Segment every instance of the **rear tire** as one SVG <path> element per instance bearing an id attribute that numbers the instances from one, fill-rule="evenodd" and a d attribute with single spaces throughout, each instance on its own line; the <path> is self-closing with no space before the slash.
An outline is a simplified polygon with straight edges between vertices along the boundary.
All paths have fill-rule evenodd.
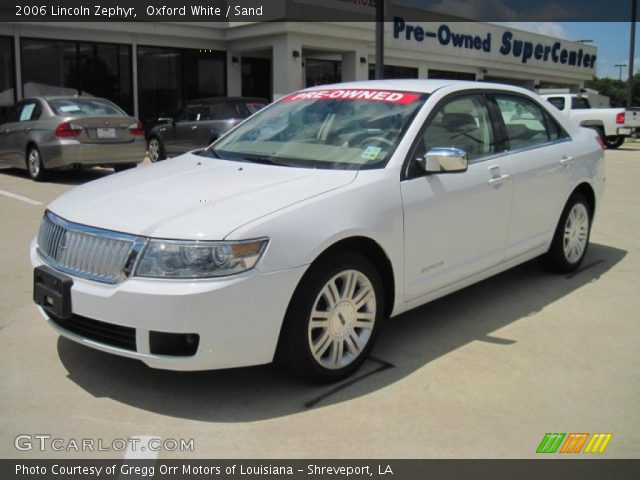
<path id="1" fill-rule="evenodd" d="M 606 147 L 610 149 L 616 149 L 623 145 L 625 138 L 624 136 L 609 136 L 604 138 L 604 142 Z"/>
<path id="2" fill-rule="evenodd" d="M 352 251 L 340 251 L 312 265 L 297 287 L 285 317 L 276 359 L 287 369 L 305 378 L 323 383 L 334 382 L 347 377 L 360 367 L 367 357 L 374 343 L 384 311 L 384 299 L 380 275 L 371 261 L 360 253 Z"/>
<path id="3" fill-rule="evenodd" d="M 39 150 L 35 145 L 31 145 L 27 150 L 26 159 L 26 164 L 29 175 L 32 180 L 36 181 L 40 181 L 44 180 L 48 176 L 48 172 L 45 167 Z"/>
<path id="4" fill-rule="evenodd" d="M 592 212 L 586 197 L 580 193 L 575 193 L 568 201 L 559 220 L 551 245 L 548 251 L 542 258 L 543 265 L 549 270 L 558 273 L 567 273 L 577 270 L 586 256 L 590 237 Z"/>
<path id="5" fill-rule="evenodd" d="M 166 159 L 166 154 L 163 143 L 158 137 L 152 136 L 149 140 L 147 148 L 149 158 L 152 163 L 162 160 Z"/>

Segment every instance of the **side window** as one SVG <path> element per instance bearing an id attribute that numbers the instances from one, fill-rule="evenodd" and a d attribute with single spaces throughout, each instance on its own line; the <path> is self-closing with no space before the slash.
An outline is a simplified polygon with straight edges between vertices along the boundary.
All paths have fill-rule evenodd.
<path id="1" fill-rule="evenodd" d="M 565 106 L 565 101 L 564 97 L 551 97 L 547 99 L 549 103 L 550 103 L 560 110 L 564 110 Z"/>
<path id="2" fill-rule="evenodd" d="M 34 101 L 26 101 L 18 106 L 18 121 L 21 122 L 36 120 L 40 117 L 41 112 L 41 108 L 38 102 Z"/>
<path id="3" fill-rule="evenodd" d="M 193 121 L 197 121 L 200 108 L 198 105 L 190 104 L 186 104 L 180 111 L 177 116 L 176 121 L 182 122 Z"/>
<path id="4" fill-rule="evenodd" d="M 555 128 L 550 128 L 549 121 L 553 121 L 543 111 L 539 106 L 525 98 L 512 96 L 496 95 L 496 100 L 506 128 L 508 139 L 508 150 L 515 150 L 529 147 L 555 140 L 559 138 L 559 129 L 554 123 L 550 124 Z"/>
<path id="5" fill-rule="evenodd" d="M 469 96 L 458 97 L 439 107 L 429 122 L 422 136 L 412 158 L 421 158 L 431 149 L 437 147 L 451 147 L 463 150 L 467 153 L 470 161 L 492 154 L 495 150 L 494 135 L 489 115 L 482 97 L 477 95 L 467 95 Z"/>
<path id="6" fill-rule="evenodd" d="M 573 110 L 582 109 L 589 109 L 592 107 L 591 106 L 587 98 L 583 97 L 572 97 L 572 108 Z"/>

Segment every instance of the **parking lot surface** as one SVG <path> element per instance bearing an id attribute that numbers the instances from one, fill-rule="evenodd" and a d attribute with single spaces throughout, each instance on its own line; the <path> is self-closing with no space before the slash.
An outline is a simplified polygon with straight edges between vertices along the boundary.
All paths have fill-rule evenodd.
<path id="1" fill-rule="evenodd" d="M 117 450 L 94 452 L 39 450 L 35 441 L 31 450 L 20 451 L 13 446 L 16 436 L 42 434 L 65 440 L 96 439 L 111 447 L 114 440 L 148 436 L 164 439 L 193 439 L 193 451 L 160 451 L 160 458 L 531 458 L 546 432 L 604 432 L 614 434 L 602 458 L 638 458 L 640 450 L 640 209 L 640 149 L 630 146 L 606 152 L 607 182 L 605 198 L 597 210 L 590 248 L 581 270 L 571 275 L 550 275 L 533 261 L 391 320 L 382 329 L 371 360 L 351 380 L 332 386 L 310 385 L 268 366 L 221 371 L 184 373 L 153 370 L 140 363 L 88 349 L 58 336 L 43 320 L 32 302 L 32 274 L 27 251 L 48 202 L 77 185 L 112 173 L 102 169 L 59 173 L 43 184 L 30 181 L 25 172 L 0 169 L 0 456 L 4 458 L 121 458 L 125 453 Z"/>

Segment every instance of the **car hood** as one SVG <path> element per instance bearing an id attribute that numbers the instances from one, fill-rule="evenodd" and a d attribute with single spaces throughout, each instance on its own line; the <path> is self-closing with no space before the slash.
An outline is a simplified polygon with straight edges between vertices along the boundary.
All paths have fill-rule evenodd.
<path id="1" fill-rule="evenodd" d="M 296 168 L 220 160 L 186 154 L 149 166 L 144 166 L 82 185 L 62 195 L 49 205 L 49 209 L 66 220 L 90 226 L 138 235 L 172 239 L 223 239 L 236 228 L 268 214 L 301 201 L 341 187 L 353 181 L 358 171 Z"/>

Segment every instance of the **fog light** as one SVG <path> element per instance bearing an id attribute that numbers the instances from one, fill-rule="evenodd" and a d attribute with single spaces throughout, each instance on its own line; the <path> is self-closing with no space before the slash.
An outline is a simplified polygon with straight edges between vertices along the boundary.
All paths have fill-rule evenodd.
<path id="1" fill-rule="evenodd" d="M 199 334 L 184 334 L 150 331 L 149 337 L 150 351 L 152 354 L 172 356 L 193 356 L 197 351 L 199 343 Z"/>

